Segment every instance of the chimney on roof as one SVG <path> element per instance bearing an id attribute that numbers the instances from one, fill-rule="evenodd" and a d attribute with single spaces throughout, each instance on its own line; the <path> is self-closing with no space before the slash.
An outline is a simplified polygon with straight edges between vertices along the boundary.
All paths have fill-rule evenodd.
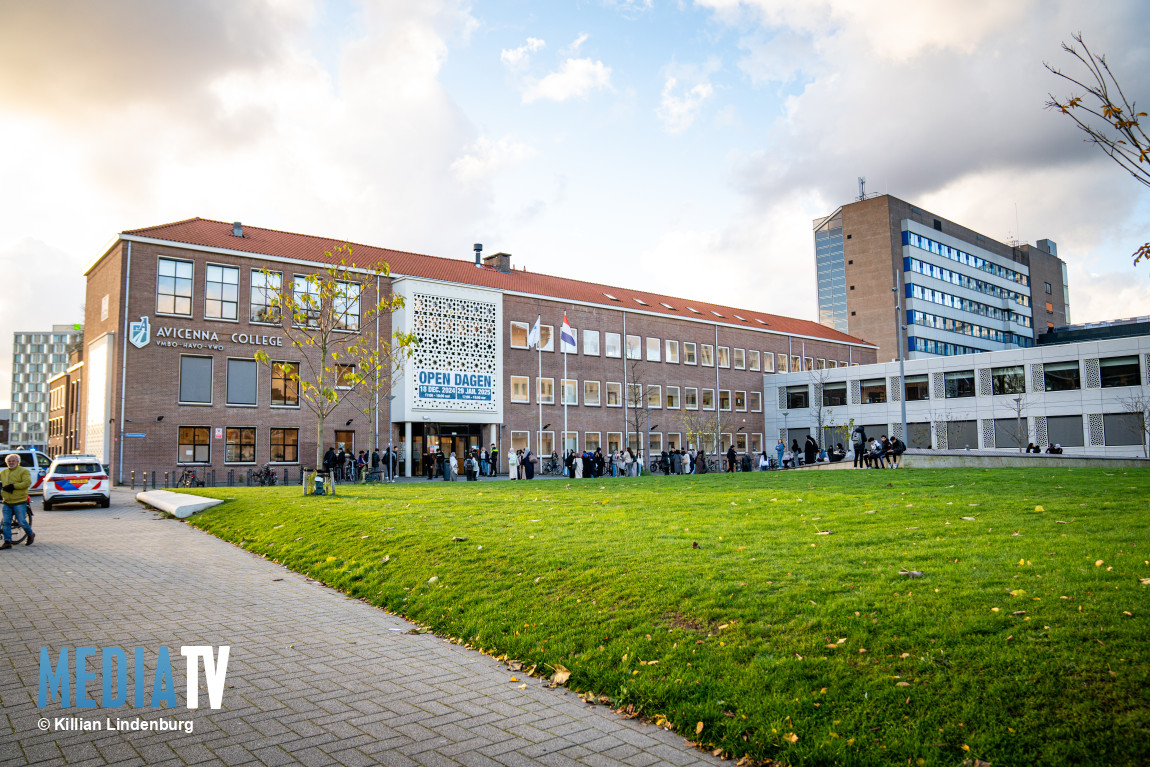
<path id="1" fill-rule="evenodd" d="M 475 255 L 475 265 L 478 269 L 482 267 L 481 258 L 482 249 L 483 247 L 481 243 L 474 243 L 473 248 Z"/>
<path id="2" fill-rule="evenodd" d="M 243 230 L 241 222 L 238 221 L 233 223 L 233 236 L 238 237 L 243 237 Z"/>
<path id="3" fill-rule="evenodd" d="M 483 264 L 489 266 L 496 268 L 499 272 L 507 273 L 511 273 L 511 254 L 500 252 L 487 256 L 483 257 Z"/>

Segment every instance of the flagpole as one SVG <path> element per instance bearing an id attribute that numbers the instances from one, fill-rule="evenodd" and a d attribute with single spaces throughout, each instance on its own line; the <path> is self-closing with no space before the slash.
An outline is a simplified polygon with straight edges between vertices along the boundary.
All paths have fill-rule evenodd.
<path id="1" fill-rule="evenodd" d="M 541 366 L 542 355 L 541 338 L 541 314 L 537 319 L 536 327 L 539 328 L 539 333 L 536 339 L 536 344 L 538 356 L 537 398 L 538 410 L 538 427 L 537 450 L 541 451 L 542 445 L 542 402 L 538 392 L 542 375 Z"/>
<path id="2" fill-rule="evenodd" d="M 564 350 L 563 356 L 564 360 L 564 367 L 562 391 L 564 414 L 564 427 L 562 440 L 564 444 L 564 454 L 560 457 L 565 457 L 567 450 L 565 441 L 568 427 L 567 412 L 567 404 L 565 394 L 565 390 L 567 371 L 567 353 L 566 344 L 561 338 L 561 344 Z M 566 320 L 566 315 L 564 319 Z"/>

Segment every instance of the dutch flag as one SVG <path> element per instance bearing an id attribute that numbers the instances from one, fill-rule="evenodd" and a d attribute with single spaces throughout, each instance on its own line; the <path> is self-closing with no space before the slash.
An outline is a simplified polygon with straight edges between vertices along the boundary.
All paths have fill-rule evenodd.
<path id="1" fill-rule="evenodd" d="M 561 341 L 565 346 L 573 349 L 576 343 L 573 333 L 568 321 L 566 313 L 564 315 L 561 331 Z"/>

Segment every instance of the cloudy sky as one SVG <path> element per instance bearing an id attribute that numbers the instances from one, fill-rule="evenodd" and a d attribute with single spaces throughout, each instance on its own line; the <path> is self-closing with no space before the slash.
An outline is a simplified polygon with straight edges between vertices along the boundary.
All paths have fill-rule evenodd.
<path id="1" fill-rule="evenodd" d="M 526 268 L 815 319 L 816 307 L 811 220 L 854 198 L 858 176 L 868 177 L 868 191 L 888 192 L 1002 240 L 1053 238 L 1070 266 L 1072 320 L 1077 322 L 1150 313 L 1150 266 L 1132 267 L 1129 254 L 1150 237 L 1150 194 L 1079 137 L 1069 120 L 1042 108 L 1048 92 L 1069 92 L 1041 64 L 1072 65 L 1059 44 L 1080 30 L 1118 73 L 1131 97 L 1150 106 L 1150 5 L 1142 0 L 871 0 L 584 0 L 568 3 L 442 0 L 203 0 L 159 3 L 152 0 L 4 0 L 0 7 L 0 261 L 5 280 L 0 308 L 0 336 L 81 319 L 83 268 L 120 231 L 199 215 L 466 260 L 473 242 L 510 253 Z M 0 407 L 7 406 L 11 354 L 0 352 Z"/>

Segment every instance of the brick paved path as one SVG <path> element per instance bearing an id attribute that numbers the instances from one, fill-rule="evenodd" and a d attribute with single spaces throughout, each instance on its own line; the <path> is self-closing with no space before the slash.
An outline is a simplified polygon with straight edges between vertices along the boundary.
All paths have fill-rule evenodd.
<path id="1" fill-rule="evenodd" d="M 116 492 L 111 510 L 75 507 L 36 513 L 37 544 L 0 552 L 0 573 L 5 589 L 0 618 L 0 764 L 139 765 L 227 764 L 462 765 L 473 767 L 654 765 L 718 764 L 716 760 L 684 745 L 680 736 L 618 718 L 603 707 L 587 707 L 573 694 L 542 688 L 535 678 L 521 691 L 503 664 L 435 637 L 406 633 L 412 625 L 182 524 L 137 506 L 129 493 Z M 59 702 L 37 709 L 40 647 L 49 647 L 54 661 L 61 647 L 109 646 L 146 648 L 149 698 L 157 648 L 171 647 L 179 708 L 61 709 Z M 199 710 L 185 708 L 185 670 L 180 645 L 231 645 L 223 708 L 210 710 L 201 674 Z M 57 732 L 54 719 L 63 715 L 102 722 L 107 719 L 193 720 L 194 732 Z M 87 697 L 100 701 L 102 677 L 98 654 L 87 666 L 97 672 Z M 37 729 L 41 717 L 49 718 L 49 732 Z"/>

